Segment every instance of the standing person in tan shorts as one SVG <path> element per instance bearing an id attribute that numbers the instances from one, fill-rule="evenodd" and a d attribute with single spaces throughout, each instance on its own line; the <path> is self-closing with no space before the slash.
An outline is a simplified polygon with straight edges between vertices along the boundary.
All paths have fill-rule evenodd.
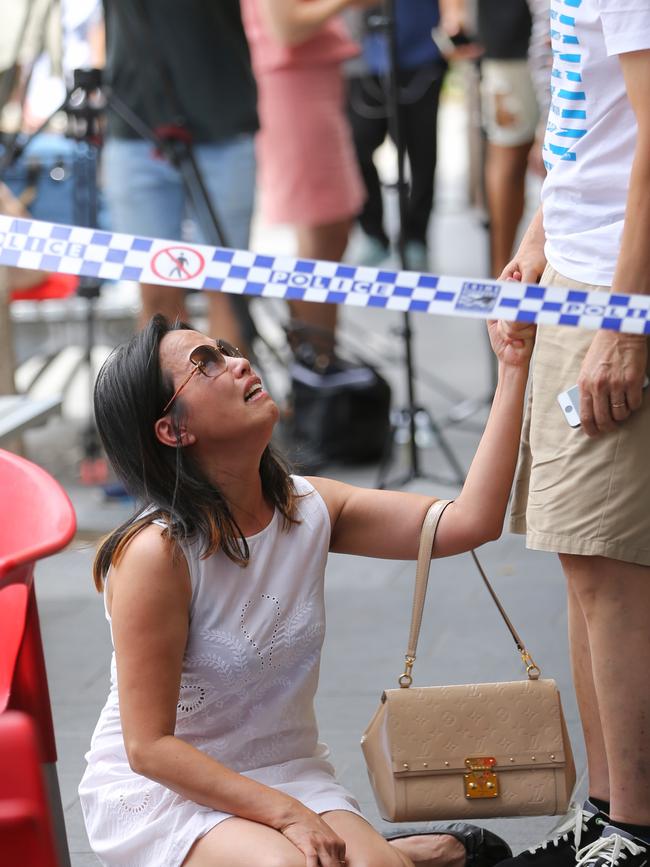
<path id="1" fill-rule="evenodd" d="M 637 335 L 608 330 L 588 332 L 566 327 L 540 327 L 511 518 L 512 530 L 527 534 L 528 547 L 558 553 L 567 579 L 570 641 L 573 673 L 587 751 L 589 778 L 588 799 L 553 839 L 504 863 L 511 865 L 606 867 L 642 867 L 650 861 L 650 520 L 650 393 L 642 388 L 648 369 L 648 347 L 642 320 Z M 551 0 L 554 59 L 552 103 L 543 151 L 548 173 L 542 192 L 542 206 L 501 277 L 581 289 L 606 288 L 616 292 L 650 294 L 650 279 L 650 0 L 627 0 L 623 14 L 619 0 Z M 556 400 L 557 393 L 579 384 L 581 427 L 569 427 Z"/>

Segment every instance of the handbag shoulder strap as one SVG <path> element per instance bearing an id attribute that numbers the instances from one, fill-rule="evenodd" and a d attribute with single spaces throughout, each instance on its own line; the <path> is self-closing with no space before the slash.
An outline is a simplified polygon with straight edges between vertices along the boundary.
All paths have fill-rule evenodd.
<path id="1" fill-rule="evenodd" d="M 405 657 L 405 669 L 398 681 L 401 688 L 408 688 L 412 683 L 412 670 L 415 659 L 428 583 L 432 554 L 439 521 L 451 500 L 438 500 L 428 510 L 423 522 L 420 539 L 410 629 L 407 650 Z M 479 572 L 497 608 L 513 638 L 526 668 L 526 673 L 530 679 L 538 679 L 541 672 L 526 649 L 520 637 L 505 611 L 497 595 L 489 581 L 475 553 L 472 549 L 471 554 Z"/>
<path id="2" fill-rule="evenodd" d="M 411 622 L 407 651 L 407 658 L 415 659 L 428 583 L 432 553 L 439 521 L 447 506 L 451 504 L 452 500 L 438 500 L 430 507 L 425 516 L 421 531 L 418 555 Z"/>

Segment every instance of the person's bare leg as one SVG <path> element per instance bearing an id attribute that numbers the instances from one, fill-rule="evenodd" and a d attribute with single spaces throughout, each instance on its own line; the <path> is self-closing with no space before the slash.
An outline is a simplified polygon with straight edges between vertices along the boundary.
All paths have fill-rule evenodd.
<path id="1" fill-rule="evenodd" d="M 346 248 L 351 224 L 350 219 L 318 226 L 302 226 L 296 228 L 297 242 L 297 254 L 299 258 L 318 259 L 333 261 L 340 261 Z M 326 330 L 333 334 L 335 330 L 337 319 L 337 306 L 332 304 L 324 304 L 300 301 L 290 301 L 289 305 L 292 317 L 305 325 Z"/>
<path id="2" fill-rule="evenodd" d="M 610 816 L 615 821 L 644 825 L 650 825 L 650 691 L 648 687 L 648 661 L 650 657 L 650 567 L 599 557 L 560 555 L 564 571 L 584 615 L 593 670 L 593 678 L 609 771 Z"/>
<path id="3" fill-rule="evenodd" d="M 162 313 L 171 323 L 177 318 L 185 322 L 189 322 L 189 316 L 185 301 L 186 297 L 186 290 L 178 287 L 160 286 L 149 284 L 141 284 L 141 293 L 142 305 L 139 322 L 141 329 L 155 313 Z M 240 325 L 228 296 L 217 293 L 207 292 L 209 331 L 211 336 L 223 338 L 239 348 L 246 356 L 248 348 L 242 339 Z"/>
<path id="4" fill-rule="evenodd" d="M 189 321 L 185 302 L 186 292 L 183 288 L 172 286 L 162 286 L 150 284 L 140 284 L 141 300 L 142 305 L 139 320 L 139 327 L 144 327 L 151 317 L 158 313 L 162 314 L 172 323 L 177 317 L 183 321 Z"/>
<path id="5" fill-rule="evenodd" d="M 305 867 L 305 858 L 298 848 L 278 831 L 265 825 L 237 817 L 232 817 L 222 822 L 213 828 L 193 845 L 181 867 Z"/>
<path id="6" fill-rule="evenodd" d="M 369 824 L 356 814 L 344 811 L 332 811 L 321 816 L 346 843 L 346 867 L 428 867 L 464 867 L 466 859 L 466 851 L 462 843 L 449 835 L 420 835 L 388 842 Z"/>
<path id="7" fill-rule="evenodd" d="M 249 348 L 243 338 L 240 323 L 233 306 L 231 298 L 226 295 L 214 292 L 208 292 L 208 308 L 209 332 L 212 337 L 219 337 L 225 339 L 233 345 L 238 347 L 245 356 L 249 356 Z"/>
<path id="8" fill-rule="evenodd" d="M 583 612 L 572 582 L 567 580 L 569 639 L 574 687 L 577 699 L 587 754 L 589 778 L 588 783 L 588 794 L 605 801 L 609 801 L 609 776 L 606 751 L 594 682 L 592 662 L 587 626 Z"/>
<path id="9" fill-rule="evenodd" d="M 493 276 L 498 276 L 512 257 L 517 228 L 523 215 L 525 200 L 525 182 L 528 153 L 532 143 L 509 147 L 501 146 L 488 142 L 486 149 L 485 172 L 485 181 L 489 220 L 490 244 L 490 265 Z"/>

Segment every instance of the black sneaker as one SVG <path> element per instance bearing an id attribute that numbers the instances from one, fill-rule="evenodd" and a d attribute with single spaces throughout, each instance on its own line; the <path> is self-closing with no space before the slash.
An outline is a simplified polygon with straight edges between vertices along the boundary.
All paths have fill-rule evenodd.
<path id="1" fill-rule="evenodd" d="M 595 841 L 581 848 L 577 853 L 576 864 L 580 867 L 621 867 L 647 867 L 650 863 L 650 844 L 613 825 L 608 824 L 602 830 L 602 835 Z"/>
<path id="2" fill-rule="evenodd" d="M 586 847 L 598 839 L 609 820 L 606 815 L 601 812 L 587 799 L 582 806 L 575 809 L 555 830 L 553 836 L 535 847 L 529 849 L 512 858 L 500 863 L 499 867 L 575 867 L 577 851 L 582 847 Z"/>

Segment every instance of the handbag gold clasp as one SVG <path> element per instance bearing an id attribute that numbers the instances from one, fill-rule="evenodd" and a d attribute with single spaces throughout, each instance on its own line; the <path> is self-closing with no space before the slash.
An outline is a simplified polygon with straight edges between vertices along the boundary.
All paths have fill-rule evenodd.
<path id="1" fill-rule="evenodd" d="M 470 757 L 465 759 L 465 765 L 470 769 L 469 773 L 464 774 L 465 796 L 468 799 L 493 798 L 499 796 L 499 787 L 497 773 L 493 770 L 497 760 L 493 757 Z"/>

